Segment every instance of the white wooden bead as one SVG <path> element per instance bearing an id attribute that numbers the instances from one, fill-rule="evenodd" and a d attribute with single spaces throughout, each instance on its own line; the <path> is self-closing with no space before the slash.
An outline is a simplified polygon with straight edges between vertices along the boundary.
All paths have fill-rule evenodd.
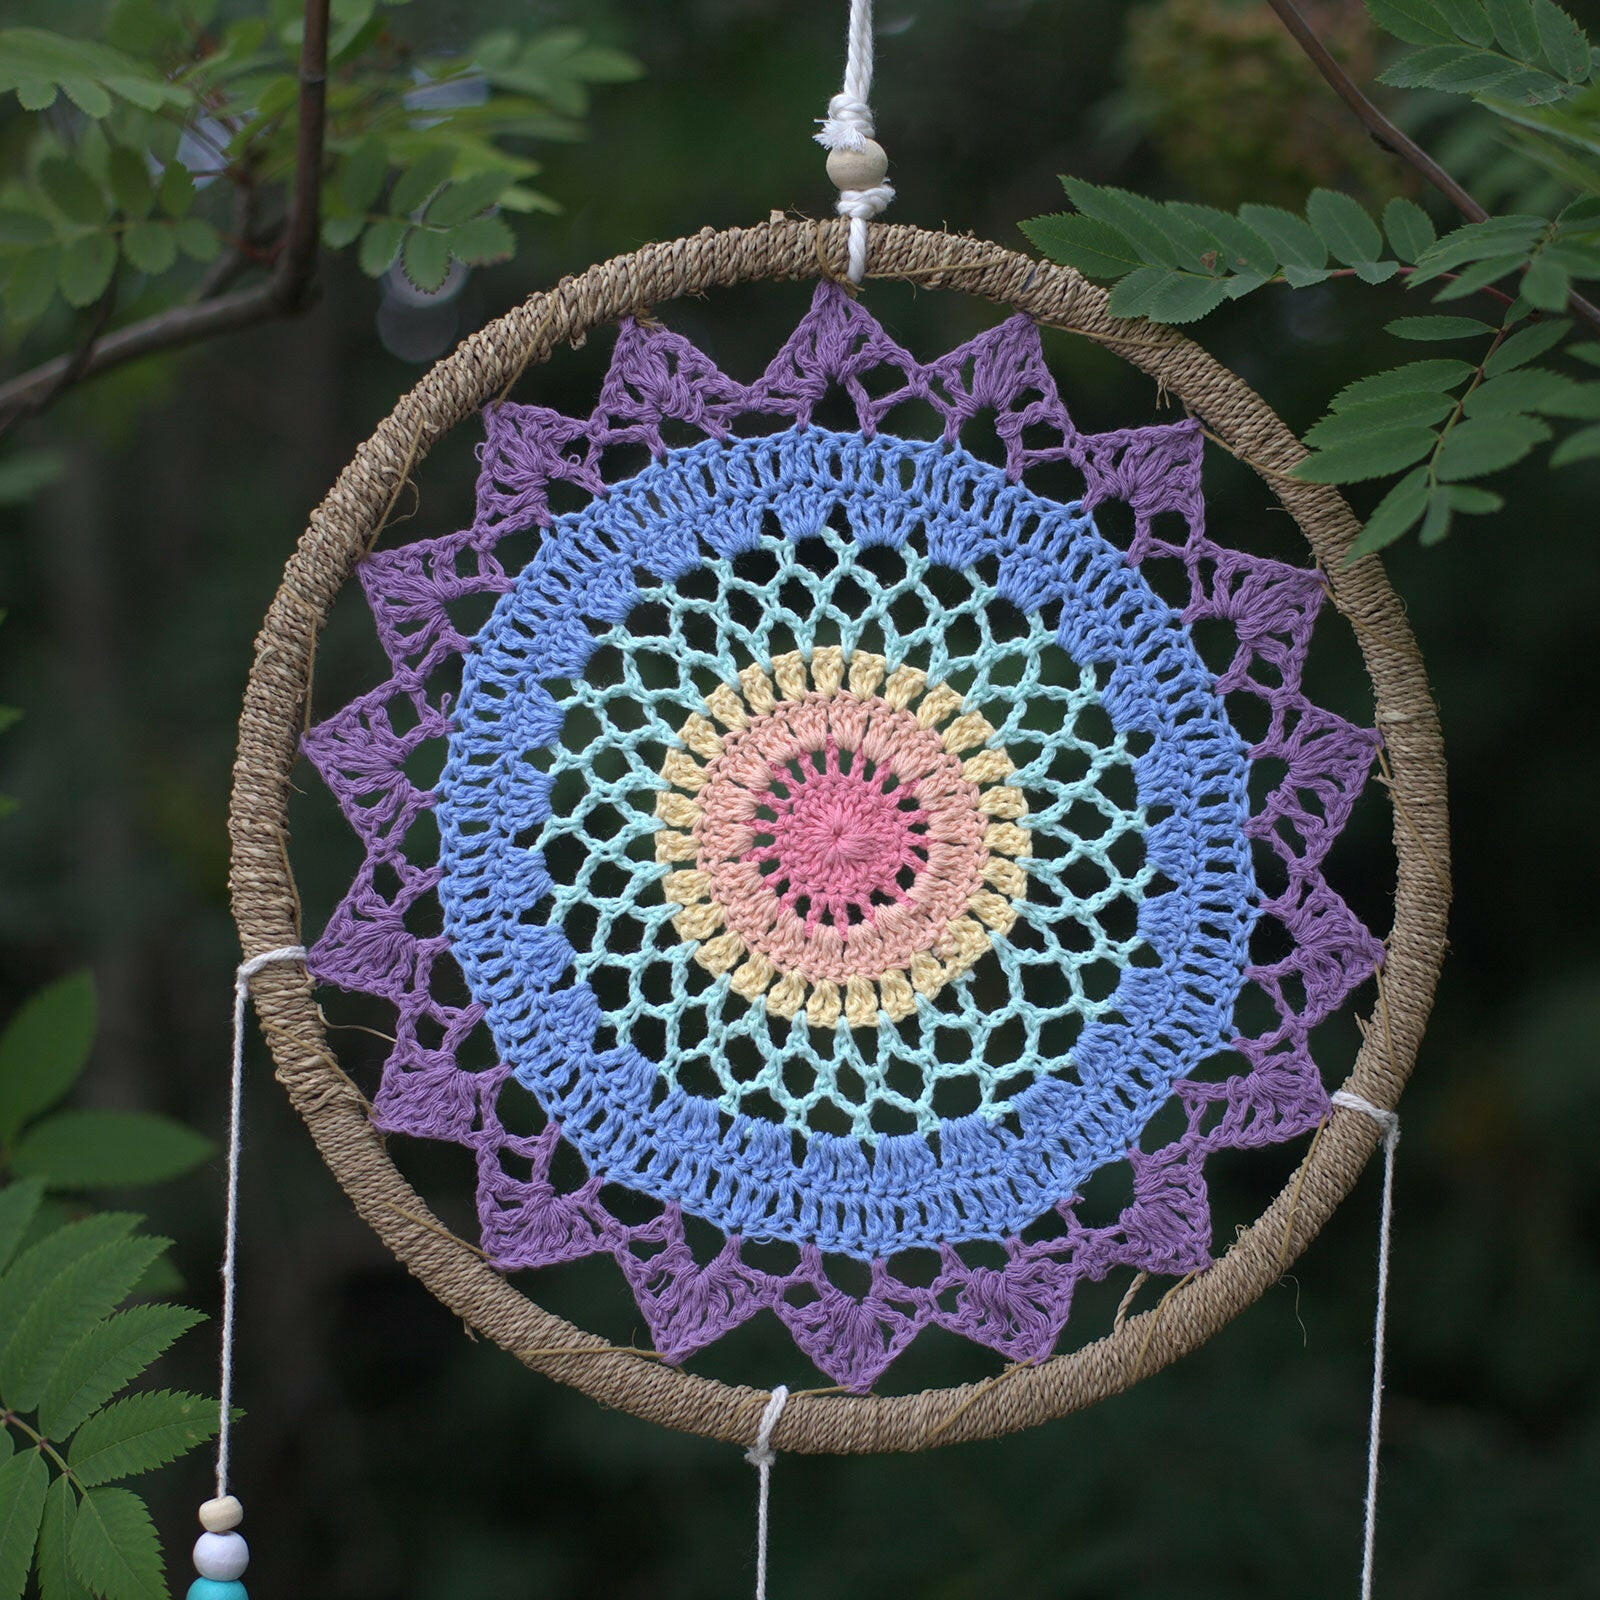
<path id="1" fill-rule="evenodd" d="M 866 139 L 860 149 L 835 149 L 829 152 L 826 167 L 828 178 L 842 191 L 871 189 L 882 183 L 888 171 L 888 158 L 883 148 L 873 139 Z"/>
<path id="2" fill-rule="evenodd" d="M 206 1501 L 199 1509 L 199 1520 L 206 1531 L 212 1533 L 225 1533 L 239 1526 L 243 1518 L 243 1509 L 239 1500 L 232 1494 Z"/>
<path id="3" fill-rule="evenodd" d="M 239 1579 L 249 1564 L 249 1550 L 245 1539 L 236 1532 L 215 1533 L 207 1532 L 201 1535 L 195 1545 L 193 1555 L 195 1569 L 201 1577 L 220 1582 L 229 1582 Z"/>

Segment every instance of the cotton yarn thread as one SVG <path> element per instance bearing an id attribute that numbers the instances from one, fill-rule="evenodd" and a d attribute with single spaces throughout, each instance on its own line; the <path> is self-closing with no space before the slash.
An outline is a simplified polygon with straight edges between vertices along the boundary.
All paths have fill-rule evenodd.
<path id="1" fill-rule="evenodd" d="M 769 1533 L 769 1504 L 771 1471 L 776 1459 L 776 1453 L 770 1443 L 772 1433 L 783 1412 L 790 1393 L 786 1385 L 778 1385 L 772 1391 L 759 1423 L 756 1442 L 746 1453 L 746 1460 L 758 1471 L 757 1570 L 756 1575 L 755 1600 L 766 1600 L 766 1585 Z"/>
<path id="2" fill-rule="evenodd" d="M 1374 1355 L 1370 1410 L 1360 1600 L 1370 1600 L 1373 1594 L 1381 1419 L 1385 1361 L 1394 1179 L 1400 1126 L 1397 1113 L 1375 1105 L 1356 1094 L 1341 1089 L 1330 1096 L 1333 1105 L 1362 1113 L 1378 1124 L 1382 1134 L 1384 1165 L 1380 1218 L 1378 1276 L 1374 1329 Z"/>
<path id="3" fill-rule="evenodd" d="M 894 197 L 895 190 L 886 180 L 889 158 L 873 137 L 876 125 L 868 102 L 874 69 L 873 0 L 851 0 L 845 72 L 841 92 L 830 100 L 827 115 L 814 139 L 828 150 L 827 173 L 841 192 L 835 210 L 850 221 L 847 276 L 850 282 L 860 284 L 866 269 L 868 222 L 883 212 Z"/>
<path id="4" fill-rule="evenodd" d="M 241 1146 L 245 1016 L 252 978 L 270 965 L 306 960 L 307 950 L 295 944 L 266 951 L 241 963 L 235 974 L 223 1259 L 221 1273 L 223 1285 L 216 1494 L 198 1509 L 202 1530 L 192 1554 L 198 1576 L 188 1590 L 187 1600 L 247 1600 L 247 1592 L 240 1580 L 251 1558 L 247 1542 L 237 1530 L 243 1519 L 243 1506 L 229 1491 L 236 1299 L 239 1180 Z"/>

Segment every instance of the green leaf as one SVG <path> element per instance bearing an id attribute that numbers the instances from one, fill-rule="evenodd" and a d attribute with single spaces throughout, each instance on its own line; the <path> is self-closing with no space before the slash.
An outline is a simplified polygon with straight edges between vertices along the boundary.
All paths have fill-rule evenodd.
<path id="1" fill-rule="evenodd" d="M 1442 540 L 1449 532 L 1453 506 L 1448 488 L 1436 487 L 1428 496 L 1426 511 L 1418 536 L 1420 545 L 1430 546 Z"/>
<path id="2" fill-rule="evenodd" d="M 37 212 L 10 208 L 0 209 L 0 248 L 19 246 L 37 246 L 51 243 L 55 237 L 55 228 L 47 218 Z"/>
<path id="3" fill-rule="evenodd" d="M 1166 209 L 1209 234 L 1221 248 L 1219 263 L 1236 273 L 1259 276 L 1263 282 L 1275 275 L 1279 265 L 1277 253 L 1262 235 L 1240 219 L 1214 207 L 1185 202 L 1167 202 Z"/>
<path id="4" fill-rule="evenodd" d="M 1188 269 L 1198 273 L 1211 242 L 1203 232 L 1155 202 L 1128 191 L 1090 184 L 1082 180 L 1063 176 L 1061 181 L 1077 210 L 1119 231 L 1133 244 L 1148 265 Z"/>
<path id="5" fill-rule="evenodd" d="M 1435 7 L 1444 17 L 1455 36 L 1470 44 L 1485 48 L 1492 42 L 1493 33 L 1480 0 L 1434 0 Z"/>
<path id="6" fill-rule="evenodd" d="M 1375 261 L 1382 252 L 1382 235 L 1377 225 L 1359 203 L 1341 192 L 1320 188 L 1313 190 L 1307 201 L 1306 210 L 1308 220 L 1335 259 L 1347 265 Z"/>
<path id="7" fill-rule="evenodd" d="M 162 212 L 175 218 L 185 217 L 195 201 L 196 193 L 191 173 L 174 159 L 164 168 L 157 190 L 157 204 Z"/>
<path id="8" fill-rule="evenodd" d="M 1465 93 L 1502 88 L 1522 70 L 1502 57 L 1469 47 L 1451 44 L 1429 46 L 1407 53 L 1379 75 L 1379 81 L 1392 86 L 1433 89 L 1442 92 Z"/>
<path id="9" fill-rule="evenodd" d="M 1456 484 L 1448 487 L 1449 500 L 1453 510 L 1473 515 L 1494 513 L 1504 508 L 1504 496 L 1478 487 Z"/>
<path id="10" fill-rule="evenodd" d="M 47 1495 L 38 1541 L 38 1572 L 40 1600 L 89 1600 L 89 1595 L 73 1571 L 69 1557 L 70 1541 L 78 1505 L 76 1493 L 69 1479 L 62 1474 L 54 1480 Z"/>
<path id="11" fill-rule="evenodd" d="M 97 1487 L 84 1494 L 73 1526 L 69 1550 L 71 1563 L 80 1579 L 103 1600 L 168 1600 L 160 1548 L 144 1501 L 129 1490 L 113 1487 Z"/>
<path id="12" fill-rule="evenodd" d="M 60 255 L 58 285 L 63 298 L 72 306 L 82 308 L 94 304 L 105 292 L 116 266 L 118 251 L 115 239 L 110 233 L 83 233 L 63 244 Z"/>
<path id="13" fill-rule="evenodd" d="M 1519 61 L 1532 62 L 1541 57 L 1540 35 L 1530 0 L 1484 0 L 1486 11 L 1500 45 Z"/>
<path id="14" fill-rule="evenodd" d="M 54 299 L 60 263 L 60 248 L 53 246 L 33 251 L 14 262 L 5 286 L 5 301 L 8 318 L 14 325 L 25 326 L 37 320 Z M 4 1076 L 0 1073 L 0 1107 L 5 1102 Z"/>
<path id="15" fill-rule="evenodd" d="M 392 264 L 400 249 L 402 241 L 408 230 L 407 224 L 400 218 L 385 218 L 372 223 L 363 236 L 358 254 L 358 262 L 363 273 L 374 278 L 382 276 Z"/>
<path id="16" fill-rule="evenodd" d="M 1436 442 L 1435 434 L 1427 428 L 1407 427 L 1371 434 L 1313 455 L 1292 470 L 1291 476 L 1307 482 L 1344 483 L 1385 476 L 1409 466 L 1431 452 Z"/>
<path id="17" fill-rule="evenodd" d="M 1561 467 L 1575 462 L 1600 456 L 1600 423 L 1576 431 L 1561 441 L 1551 453 L 1550 462 L 1553 467 Z"/>
<path id="18" fill-rule="evenodd" d="M 98 182 L 84 167 L 73 161 L 62 157 L 50 157 L 40 163 L 37 176 L 41 190 L 58 211 L 70 221 L 88 225 L 98 225 L 109 218 L 110 209 L 107 199 Z"/>
<path id="19" fill-rule="evenodd" d="M 174 230 L 175 241 L 183 254 L 203 264 L 216 260 L 221 251 L 221 238 L 213 224 L 192 216 L 178 220 Z"/>
<path id="20" fill-rule="evenodd" d="M 1397 394 L 1412 392 L 1441 392 L 1457 387 L 1477 371 L 1473 365 L 1464 361 L 1441 358 L 1410 363 L 1353 382 L 1335 394 L 1329 409 L 1337 411 Z"/>
<path id="21" fill-rule="evenodd" d="M 1592 366 L 1600 366 L 1600 341 L 1586 341 L 1569 347 L 1566 353 Z M 1502 350 L 1508 347 L 1512 341 L 1508 339 Z"/>
<path id="22" fill-rule="evenodd" d="M 1570 318 L 1540 321 L 1511 334 L 1484 360 L 1483 369 L 1486 377 L 1494 377 L 1536 359 L 1558 344 L 1571 328 Z"/>
<path id="23" fill-rule="evenodd" d="M 337 179 L 337 194 L 349 211 L 363 214 L 372 210 L 382 189 L 390 165 L 387 144 L 380 135 L 372 135 L 355 148 L 344 160 Z"/>
<path id="24" fill-rule="evenodd" d="M 119 211 L 129 218 L 142 218 L 148 215 L 155 202 L 155 194 L 143 156 L 133 150 L 121 145 L 113 145 L 109 152 L 107 170 L 113 196 Z"/>
<path id="25" fill-rule="evenodd" d="M 1548 425 L 1533 418 L 1512 415 L 1471 419 L 1460 423 L 1447 433 L 1434 463 L 1436 479 L 1446 483 L 1482 476 L 1515 463 L 1552 436 Z"/>
<path id="26" fill-rule="evenodd" d="M 169 1241 L 142 1235 L 106 1243 L 71 1262 L 43 1289 L 18 1319 L 0 1354 L 0 1392 L 13 1409 L 33 1410 L 70 1346 L 128 1295 L 150 1265 L 168 1247 Z"/>
<path id="27" fill-rule="evenodd" d="M 1240 217 L 1250 227 L 1268 241 L 1284 265 L 1316 270 L 1326 266 L 1327 250 L 1317 233 L 1306 221 L 1279 207 L 1251 203 L 1240 207 Z"/>
<path id="28" fill-rule="evenodd" d="M 1519 258 L 1503 257 L 1478 262 L 1463 269 L 1459 276 L 1443 285 L 1434 296 L 1435 302 L 1447 302 L 1471 297 L 1484 287 L 1505 277 L 1517 267 Z"/>
<path id="29" fill-rule="evenodd" d="M 1440 341 L 1482 336 L 1495 331 L 1491 325 L 1474 318 L 1452 316 L 1430 315 L 1397 318 L 1385 325 L 1385 331 L 1399 338 L 1416 341 Z"/>
<path id="30" fill-rule="evenodd" d="M 402 252 L 402 269 L 411 284 L 424 293 L 433 293 L 442 287 L 449 271 L 450 247 L 448 237 L 442 232 L 421 228 L 412 230 L 406 237 Z"/>
<path id="31" fill-rule="evenodd" d="M 1578 387 L 1571 379 L 1547 369 L 1527 367 L 1485 382 L 1467 396 L 1463 410 L 1470 417 L 1510 414 L 1524 414 L 1540 411 Z"/>
<path id="32" fill-rule="evenodd" d="M 321 229 L 321 237 L 325 246 L 333 251 L 343 250 L 353 243 L 367 225 L 366 216 L 331 216 L 324 219 Z"/>
<path id="33" fill-rule="evenodd" d="M 125 230 L 122 239 L 123 254 L 135 269 L 152 276 L 157 276 L 169 270 L 176 261 L 178 253 L 174 227 L 170 222 L 148 221 L 136 223 Z"/>
<path id="34" fill-rule="evenodd" d="M 56 1441 L 70 1436 L 91 1413 L 139 1375 L 189 1329 L 204 1319 L 201 1314 L 181 1306 L 155 1304 L 134 1306 L 92 1326 L 65 1353 L 41 1399 L 38 1418 L 41 1431 Z"/>
<path id="35" fill-rule="evenodd" d="M 1533 16 L 1544 58 L 1557 75 L 1570 84 L 1580 84 L 1588 81 L 1592 73 L 1591 50 L 1586 36 L 1575 20 L 1551 0 L 1533 0 Z"/>
<path id="36" fill-rule="evenodd" d="M 163 1391 L 136 1393 L 110 1404 L 86 1420 L 75 1434 L 68 1455 L 68 1464 L 80 1484 L 92 1486 L 154 1470 L 214 1436 L 218 1423 L 217 1406 L 196 1395 Z"/>
<path id="37" fill-rule="evenodd" d="M 451 254 L 470 265 L 485 265 L 511 258 L 515 251 L 515 239 L 509 226 L 500 216 L 478 217 L 450 229 L 446 235 Z"/>
<path id="38" fill-rule="evenodd" d="M 1329 269 L 1313 269 L 1291 265 L 1286 265 L 1282 268 L 1284 281 L 1293 288 L 1305 288 L 1325 281 L 1332 275 Z"/>
<path id="39" fill-rule="evenodd" d="M 1349 552 L 1347 563 L 1391 544 L 1404 535 L 1422 516 L 1427 501 L 1429 477 L 1427 467 L 1418 467 L 1393 486 L 1375 508 Z"/>
<path id="40" fill-rule="evenodd" d="M 23 1251 L 0 1279 L 0 1351 L 8 1344 L 28 1310 L 53 1281 L 76 1260 L 110 1242 L 125 1238 L 141 1219 L 128 1213 L 100 1213 L 59 1227 Z"/>
<path id="41" fill-rule="evenodd" d="M 49 1475 L 42 1453 L 36 1449 L 29 1449 L 6 1460 L 0 1467 L 0 1600 L 21 1600 L 42 1519 L 49 1485 Z"/>
<path id="42" fill-rule="evenodd" d="M 1398 426 L 1433 426 L 1455 411 L 1455 401 L 1443 394 L 1413 391 L 1396 394 L 1333 411 L 1304 434 L 1304 443 L 1322 449 L 1371 433 L 1381 433 Z"/>
<path id="43" fill-rule="evenodd" d="M 1366 8 L 1373 21 L 1387 32 L 1409 44 L 1426 45 L 1451 41 L 1455 35 L 1440 9 L 1429 0 L 1366 0 Z"/>
<path id="44" fill-rule="evenodd" d="M 11 1162 L 16 1173 L 44 1178 L 51 1188 L 68 1189 L 133 1186 L 165 1181 L 195 1168 L 214 1152 L 212 1143 L 179 1122 L 157 1114 L 100 1110 L 62 1110 L 34 1126 L 18 1142 Z"/>
<path id="45" fill-rule="evenodd" d="M 37 1213 L 44 1190 L 44 1185 L 37 1180 L 30 1179 L 9 1184 L 0 1189 L 0 1272 L 4 1269 L 25 1236 Z"/>
<path id="46" fill-rule="evenodd" d="M 436 146 L 431 148 L 398 179 L 390 195 L 389 210 L 395 218 L 406 218 L 423 207 L 438 189 L 448 181 L 455 164 L 456 152 L 454 146 Z"/>
<path id="47" fill-rule="evenodd" d="M 1143 262 L 1138 250 L 1117 230 L 1081 213 L 1061 213 L 1038 217 L 1022 223 L 1021 228 L 1026 237 L 1051 260 L 1069 265 L 1089 278 L 1117 279 L 1138 268 Z"/>
<path id="48" fill-rule="evenodd" d="M 1108 307 L 1115 316 L 1143 316 L 1154 322 L 1169 324 L 1190 322 L 1203 316 L 1228 298 L 1226 280 L 1178 271 L 1169 271 L 1158 268 L 1143 268 L 1122 280 L 1112 292 Z"/>
<path id="49" fill-rule="evenodd" d="M 514 180 L 514 174 L 501 169 L 477 173 L 448 185 L 428 204 L 425 217 L 431 226 L 446 228 L 454 227 L 478 216 L 496 203 Z"/>
<path id="50" fill-rule="evenodd" d="M 87 971 L 80 971 L 60 980 L 27 999 L 0 1035 L 0 1144 L 8 1143 L 25 1121 L 65 1096 L 87 1063 L 96 1028 L 96 1006 L 93 979 Z"/>
<path id="51" fill-rule="evenodd" d="M 1393 278 L 1399 272 L 1399 262 L 1387 259 L 1379 261 L 1356 262 L 1352 269 L 1359 280 L 1370 284 L 1378 284 Z"/>
<path id="52" fill-rule="evenodd" d="M 1395 197 L 1386 204 L 1383 214 L 1383 226 L 1398 258 L 1408 263 L 1415 262 L 1421 254 L 1436 242 L 1436 234 L 1432 221 L 1424 210 L 1414 202 L 1402 197 Z"/>
<path id="53" fill-rule="evenodd" d="M 1565 307 L 1571 292 L 1571 283 L 1567 272 L 1544 251 L 1534 257 L 1523 277 L 1521 289 L 1522 297 L 1531 305 L 1541 310 L 1556 311 Z"/>
<path id="54" fill-rule="evenodd" d="M 1548 219 L 1518 214 L 1492 218 L 1483 222 L 1466 224 L 1447 234 L 1417 259 L 1418 272 L 1411 281 L 1419 283 L 1469 261 L 1524 256 L 1530 252 L 1534 243 L 1549 227 Z"/>
<path id="55" fill-rule="evenodd" d="M 1600 419 L 1600 382 L 1574 383 L 1564 392 L 1547 400 L 1542 408 L 1546 414 L 1585 420 Z"/>

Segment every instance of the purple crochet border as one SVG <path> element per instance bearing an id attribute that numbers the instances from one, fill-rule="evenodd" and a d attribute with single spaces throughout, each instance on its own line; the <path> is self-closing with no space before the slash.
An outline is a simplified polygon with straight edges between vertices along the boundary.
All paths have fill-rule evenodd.
<path id="1" fill-rule="evenodd" d="M 1020 1361 L 1046 1358 L 1067 1319 L 1075 1286 L 1123 1267 L 1178 1276 L 1208 1265 L 1211 1230 L 1203 1162 L 1212 1151 L 1281 1142 L 1312 1129 L 1327 1112 L 1328 1096 L 1309 1053 L 1309 1035 L 1381 961 L 1382 947 L 1326 882 L 1321 867 L 1368 775 L 1379 737 L 1313 705 L 1301 691 L 1302 668 L 1325 592 L 1318 573 L 1225 549 L 1206 535 L 1200 482 L 1203 438 L 1195 420 L 1089 435 L 1076 430 L 1048 372 L 1035 324 L 1016 315 L 932 363 L 919 363 L 841 289 L 824 284 L 790 339 L 755 384 L 739 384 L 684 338 L 653 323 L 623 322 L 596 410 L 586 419 L 510 402 L 489 408 L 475 519 L 470 529 L 370 555 L 358 569 L 393 676 L 313 729 L 303 745 L 365 845 L 365 861 L 310 955 L 316 979 L 383 998 L 396 1008 L 395 1038 L 374 1107 L 380 1129 L 459 1143 L 476 1152 L 482 1247 L 507 1272 L 609 1252 L 627 1277 L 661 1356 L 678 1362 L 763 1309 L 775 1312 L 819 1370 L 851 1389 L 867 1389 L 924 1325 L 941 1325 Z M 1071 1196 L 1058 1205 L 1046 1238 L 1006 1238 L 1004 1266 L 971 1265 L 947 1244 L 931 1282 L 906 1283 L 879 1260 L 864 1294 L 838 1287 L 814 1246 L 786 1273 L 749 1263 L 735 1235 L 708 1261 L 697 1260 L 676 1205 L 643 1223 L 623 1223 L 608 1207 L 601 1173 L 565 1187 L 551 1177 L 560 1126 L 524 1138 L 505 1131 L 497 1105 L 511 1068 L 462 1069 L 456 1053 L 482 1021 L 482 1007 L 437 999 L 435 980 L 455 976 L 447 939 L 408 928 L 438 886 L 440 867 L 405 855 L 406 834 L 436 798 L 406 778 L 413 753 L 450 733 L 449 695 L 429 688 L 433 673 L 472 644 L 451 622 L 450 605 L 513 586 L 494 551 L 504 536 L 550 525 L 549 486 L 559 481 L 604 496 L 607 451 L 640 444 L 659 457 L 668 420 L 721 440 L 752 416 L 804 427 L 835 385 L 851 400 L 868 436 L 903 402 L 925 401 L 942 416 L 947 441 L 988 410 L 1013 480 L 1042 463 L 1068 462 L 1083 475 L 1086 508 L 1116 499 L 1131 508 L 1136 529 L 1126 559 L 1180 558 L 1191 585 L 1184 621 L 1224 620 L 1238 648 L 1216 689 L 1260 698 L 1269 726 L 1250 758 L 1283 762 L 1287 772 L 1248 827 L 1281 860 L 1287 884 L 1261 905 L 1288 933 L 1289 953 L 1247 975 L 1270 998 L 1280 1020 L 1269 1032 L 1233 1041 L 1247 1069 L 1221 1081 L 1183 1080 L 1176 1089 L 1187 1129 L 1157 1151 L 1129 1151 L 1133 1200 L 1109 1227 L 1081 1223 Z M 1156 527 L 1166 512 L 1181 518 L 1183 533 L 1169 540 Z"/>

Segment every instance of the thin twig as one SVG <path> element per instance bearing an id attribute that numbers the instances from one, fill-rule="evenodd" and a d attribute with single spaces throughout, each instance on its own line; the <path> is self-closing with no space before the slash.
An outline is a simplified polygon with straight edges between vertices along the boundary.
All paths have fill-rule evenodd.
<path id="1" fill-rule="evenodd" d="M 1488 220 L 1490 213 L 1427 152 L 1386 117 L 1360 89 L 1298 11 L 1292 0 L 1268 0 L 1269 5 L 1319 72 L 1378 142 L 1408 163 L 1472 223 Z M 1600 331 L 1600 308 L 1575 293 L 1567 301 L 1572 312 Z"/>
<path id="2" fill-rule="evenodd" d="M 78 355 L 56 357 L 0 386 L 0 415 L 8 422 L 38 413 L 59 396 L 65 379 L 72 383 L 152 353 L 180 348 L 269 319 L 304 311 L 312 299 L 320 221 L 320 193 L 325 114 L 329 0 L 306 0 L 300 72 L 295 187 L 282 247 L 270 279 L 249 289 L 171 308 L 109 334 Z"/>

